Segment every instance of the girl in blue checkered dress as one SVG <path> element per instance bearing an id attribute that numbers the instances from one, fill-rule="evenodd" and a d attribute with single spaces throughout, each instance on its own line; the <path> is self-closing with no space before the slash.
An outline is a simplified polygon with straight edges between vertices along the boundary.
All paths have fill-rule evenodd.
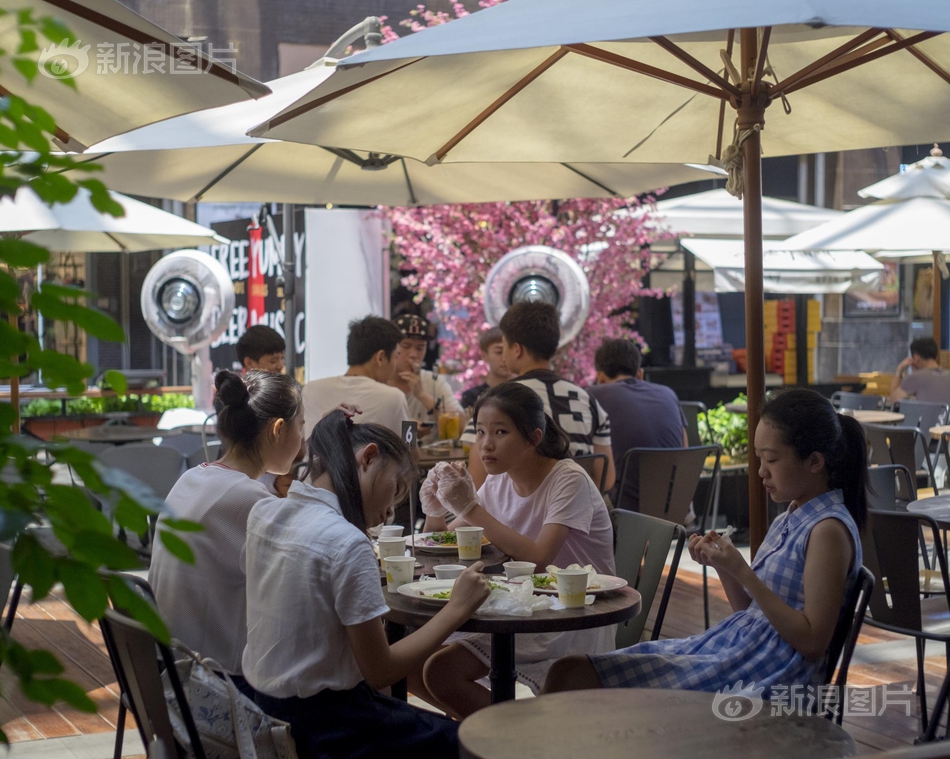
<path id="1" fill-rule="evenodd" d="M 765 687 L 784 686 L 819 684 L 824 674 L 825 656 L 843 604 L 862 564 L 859 530 L 865 521 L 867 473 L 864 433 L 855 419 L 837 414 L 828 400 L 811 390 L 795 389 L 778 393 L 766 403 L 755 436 L 755 451 L 760 460 L 760 476 L 773 501 L 790 503 L 787 511 L 773 522 L 750 567 L 732 543 L 713 532 L 692 537 L 688 546 L 693 559 L 716 569 L 734 613 L 704 633 L 690 638 L 643 642 L 610 654 L 561 658 L 550 670 L 544 691 L 605 687 L 647 687 L 715 691 L 741 683 Z"/>

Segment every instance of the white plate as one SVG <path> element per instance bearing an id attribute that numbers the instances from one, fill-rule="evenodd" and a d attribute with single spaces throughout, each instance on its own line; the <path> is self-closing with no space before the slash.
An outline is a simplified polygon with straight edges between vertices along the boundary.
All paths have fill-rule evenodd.
<path id="1" fill-rule="evenodd" d="M 458 546 L 432 545 L 426 545 L 421 541 L 434 533 L 431 532 L 417 534 L 406 543 L 414 543 L 416 550 L 420 552 L 444 555 L 447 554 L 458 554 Z M 492 544 L 484 542 L 483 537 L 483 548 Z"/>
<path id="2" fill-rule="evenodd" d="M 397 590 L 398 593 L 408 597 L 427 602 L 441 605 L 447 603 L 449 599 L 432 598 L 432 594 L 443 592 L 450 590 L 454 587 L 455 580 L 430 580 L 426 581 L 418 581 L 400 586 Z"/>
<path id="3" fill-rule="evenodd" d="M 600 587 L 592 588 L 588 588 L 586 592 L 589 595 L 597 595 L 616 590 L 627 586 L 628 582 L 623 578 L 607 575 L 597 574 L 594 583 Z M 558 591 L 556 587 L 542 588 L 536 588 L 533 589 L 535 593 L 551 595 L 557 595 Z M 535 573 L 533 577 L 545 577 L 550 576 L 546 573 Z M 517 578 L 508 584 L 519 582 L 522 578 Z"/>

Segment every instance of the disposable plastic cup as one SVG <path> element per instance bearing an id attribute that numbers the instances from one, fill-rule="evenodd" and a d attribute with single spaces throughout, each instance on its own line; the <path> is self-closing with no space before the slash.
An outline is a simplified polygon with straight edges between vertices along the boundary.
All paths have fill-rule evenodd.
<path id="1" fill-rule="evenodd" d="M 467 568 L 463 565 L 451 564 L 453 565 L 438 565 L 433 568 L 437 579 L 440 580 L 450 580 L 455 579 Z"/>
<path id="2" fill-rule="evenodd" d="M 386 575 L 388 593 L 395 593 L 400 586 L 408 584 L 413 581 L 413 573 L 415 562 L 414 557 L 400 556 L 391 556 L 383 558 L 382 562 Z"/>
<path id="3" fill-rule="evenodd" d="M 385 525 L 380 528 L 380 537 L 401 537 L 403 534 L 404 526 L 400 525 Z"/>
<path id="4" fill-rule="evenodd" d="M 575 570 L 563 569 L 556 572 L 556 578 L 559 602 L 566 608 L 575 608 L 584 606 L 589 573 L 585 570 Z"/>
<path id="5" fill-rule="evenodd" d="M 481 559 L 483 527 L 478 527 L 467 526 L 457 528 L 456 531 L 459 559 L 463 560 L 476 560 Z"/>
<path id="6" fill-rule="evenodd" d="M 503 564 L 507 580 L 511 580 L 520 577 L 532 575 L 535 572 L 536 564 L 532 562 L 518 561 L 511 561 Z"/>
<path id="7" fill-rule="evenodd" d="M 379 556 L 381 560 L 388 557 L 399 557 L 405 555 L 407 538 L 403 537 L 384 537 L 378 538 L 378 546 Z"/>

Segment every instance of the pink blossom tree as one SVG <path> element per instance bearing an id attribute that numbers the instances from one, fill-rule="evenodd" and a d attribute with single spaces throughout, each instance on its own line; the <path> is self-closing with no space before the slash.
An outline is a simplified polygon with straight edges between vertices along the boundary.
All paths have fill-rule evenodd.
<path id="1" fill-rule="evenodd" d="M 641 199 L 567 200 L 557 204 L 547 201 L 454 205 L 391 209 L 394 251 L 405 260 L 403 284 L 418 293 L 417 300 L 429 297 L 453 339 L 443 341 L 440 348 L 443 364 L 460 369 L 460 377 L 466 384 L 487 373 L 478 349 L 478 337 L 487 326 L 483 306 L 483 288 L 488 271 L 505 253 L 519 246 L 541 244 L 564 251 L 578 262 L 588 278 L 591 290 L 591 310 L 581 334 L 557 354 L 555 369 L 578 382 L 594 381 L 593 355 L 603 339 L 625 336 L 644 344 L 639 335 L 625 326 L 623 310 L 638 296 L 659 297 L 665 293 L 643 287 L 642 282 L 650 263 L 649 244 L 666 235 L 656 232 L 648 212 L 654 198 Z M 399 25 L 413 32 L 469 15 L 464 3 L 452 2 L 452 14 L 419 6 Z M 391 27 L 384 26 L 384 42 L 399 38 Z M 478 7 L 489 8 L 505 0 L 479 0 Z"/>

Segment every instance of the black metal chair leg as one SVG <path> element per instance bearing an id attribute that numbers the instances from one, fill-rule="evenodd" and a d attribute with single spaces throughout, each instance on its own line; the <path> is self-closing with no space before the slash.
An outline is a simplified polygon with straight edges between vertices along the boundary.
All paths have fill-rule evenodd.
<path id="1" fill-rule="evenodd" d="M 708 588 L 708 579 L 707 566 L 703 564 L 703 592 L 704 614 L 705 629 L 708 630 L 710 626 L 710 614 Z"/>
<path id="2" fill-rule="evenodd" d="M 115 744 L 114 751 L 114 759 L 122 759 L 122 754 L 126 716 L 126 708 L 120 697 L 119 709 L 118 713 Z"/>
<path id="3" fill-rule="evenodd" d="M 925 647 L 926 641 L 922 638 L 916 638 L 918 674 L 918 696 L 920 704 L 921 714 L 921 732 L 925 734 L 927 732 L 928 722 L 926 702 L 926 686 L 924 665 L 925 663 Z"/>

